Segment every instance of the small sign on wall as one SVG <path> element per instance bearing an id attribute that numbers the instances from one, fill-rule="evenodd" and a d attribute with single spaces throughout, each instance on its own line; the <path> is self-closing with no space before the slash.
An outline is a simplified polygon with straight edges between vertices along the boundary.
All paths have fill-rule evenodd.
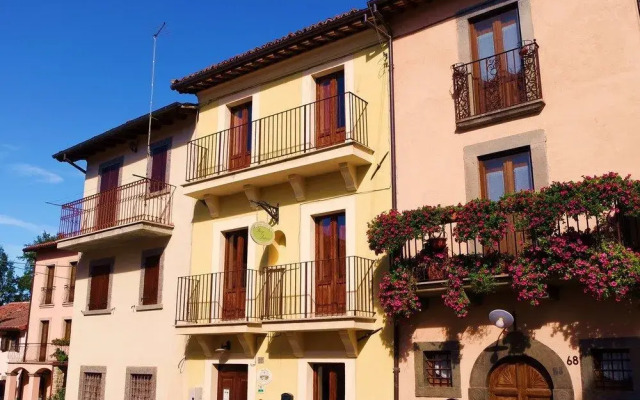
<path id="1" fill-rule="evenodd" d="M 223 399 L 221 400 L 230 400 L 230 389 L 226 388 L 224 388 L 223 391 Z"/>

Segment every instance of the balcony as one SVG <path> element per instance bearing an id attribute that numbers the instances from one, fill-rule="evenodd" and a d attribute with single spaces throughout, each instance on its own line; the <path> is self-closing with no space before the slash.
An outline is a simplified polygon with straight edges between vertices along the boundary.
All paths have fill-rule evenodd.
<path id="1" fill-rule="evenodd" d="M 53 297 L 55 289 L 55 287 L 42 287 L 41 290 L 40 302 L 40 306 L 52 306 L 53 304 Z"/>
<path id="2" fill-rule="evenodd" d="M 305 177 L 340 171 L 349 190 L 355 190 L 354 168 L 373 163 L 372 150 L 368 148 L 367 120 L 367 102 L 354 94 L 349 92 L 307 104 L 190 141 L 187 147 L 187 166 L 185 190 L 187 195 L 200 199 L 222 196 L 244 191 L 254 186 L 267 186 L 289 182 L 296 186 Z M 300 197 L 300 189 L 294 185 L 295 196 Z"/>
<path id="3" fill-rule="evenodd" d="M 65 285 L 64 288 L 65 292 L 64 297 L 64 303 L 67 304 L 71 304 L 74 302 L 75 292 L 75 284 L 73 285 Z"/>
<path id="4" fill-rule="evenodd" d="M 8 361 L 11 363 L 44 363 L 49 364 L 64 365 L 68 363 L 69 345 L 58 345 L 50 343 L 28 343 L 26 344 L 21 344 L 16 346 L 8 352 Z"/>
<path id="5" fill-rule="evenodd" d="M 373 303 L 373 260 L 353 256 L 339 259 L 295 263 L 265 267 L 260 270 L 243 270 L 182 277 L 178 279 L 176 318 L 176 327 L 189 328 L 190 333 L 235 333 L 239 331 L 265 332 L 270 331 L 299 331 L 357 329 L 368 329 L 374 320 L 375 313 Z M 199 326 L 208 329 L 192 329 Z"/>
<path id="6" fill-rule="evenodd" d="M 539 60 L 538 53 L 538 45 L 535 41 L 512 50 L 465 64 L 459 64 L 453 65 L 453 81 L 455 113 L 457 129 L 461 131 L 468 130 L 506 120 L 539 113 L 543 107 Z"/>
<path id="7" fill-rule="evenodd" d="M 172 199 L 175 187 L 164 182 L 152 181 L 148 179 L 143 179 L 105 191 L 62 205 L 60 223 L 58 248 L 76 251 L 83 251 L 142 238 L 166 237 L 171 235 L 173 228 L 171 220 L 171 211 Z"/>

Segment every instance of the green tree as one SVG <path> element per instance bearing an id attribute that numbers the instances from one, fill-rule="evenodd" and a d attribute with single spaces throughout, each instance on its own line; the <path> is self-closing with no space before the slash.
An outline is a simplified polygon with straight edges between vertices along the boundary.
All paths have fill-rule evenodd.
<path id="1" fill-rule="evenodd" d="M 1 245 L 0 248 L 0 306 L 15 301 L 23 301 L 24 299 L 18 289 L 18 281 L 19 279 L 16 275 L 14 263 L 8 259 L 8 256 Z M 27 299 L 29 297 L 27 292 Z"/>
<path id="2" fill-rule="evenodd" d="M 17 278 L 16 289 L 18 293 L 18 298 L 24 299 L 20 301 L 29 300 L 33 277 L 33 273 L 37 255 L 36 252 L 24 252 L 23 255 L 17 258 L 24 262 L 24 272 L 21 276 Z M 24 247 L 49 242 L 55 240 L 56 236 L 43 231 L 43 233 L 37 236 L 31 243 L 26 244 Z"/>

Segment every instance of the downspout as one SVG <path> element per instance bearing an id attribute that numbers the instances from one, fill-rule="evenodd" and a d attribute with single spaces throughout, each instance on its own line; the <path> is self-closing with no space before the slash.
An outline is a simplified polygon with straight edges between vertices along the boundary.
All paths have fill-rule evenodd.
<path id="1" fill-rule="evenodd" d="M 386 37 L 388 43 L 389 57 L 388 62 L 389 74 L 389 95 L 390 117 L 390 141 L 391 163 L 391 177 L 392 209 L 397 210 L 397 190 L 396 165 L 395 117 L 394 78 L 393 40 L 391 28 L 385 24 L 381 14 L 377 9 L 377 5 L 375 0 L 370 0 L 367 5 L 372 14 L 373 19 L 378 18 L 385 28 L 385 30 L 380 29 L 375 23 L 371 23 L 365 16 L 365 22 L 380 34 Z M 393 325 L 393 375 L 394 387 L 393 400 L 399 400 L 399 375 L 400 371 L 399 366 L 399 326 L 397 318 L 395 315 L 392 321 Z"/>

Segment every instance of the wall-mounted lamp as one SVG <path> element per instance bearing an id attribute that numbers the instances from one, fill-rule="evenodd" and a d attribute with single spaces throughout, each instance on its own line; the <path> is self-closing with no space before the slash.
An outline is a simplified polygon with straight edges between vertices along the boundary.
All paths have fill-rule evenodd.
<path id="1" fill-rule="evenodd" d="M 501 309 L 497 309 L 489 312 L 489 319 L 492 324 L 501 329 L 507 329 L 513 325 L 514 319 L 513 315 L 506 311 Z"/>
<path id="2" fill-rule="evenodd" d="M 214 350 L 216 352 L 223 352 L 230 351 L 231 347 L 231 345 L 230 341 L 226 341 L 225 343 L 221 344 L 222 345 Z"/>

